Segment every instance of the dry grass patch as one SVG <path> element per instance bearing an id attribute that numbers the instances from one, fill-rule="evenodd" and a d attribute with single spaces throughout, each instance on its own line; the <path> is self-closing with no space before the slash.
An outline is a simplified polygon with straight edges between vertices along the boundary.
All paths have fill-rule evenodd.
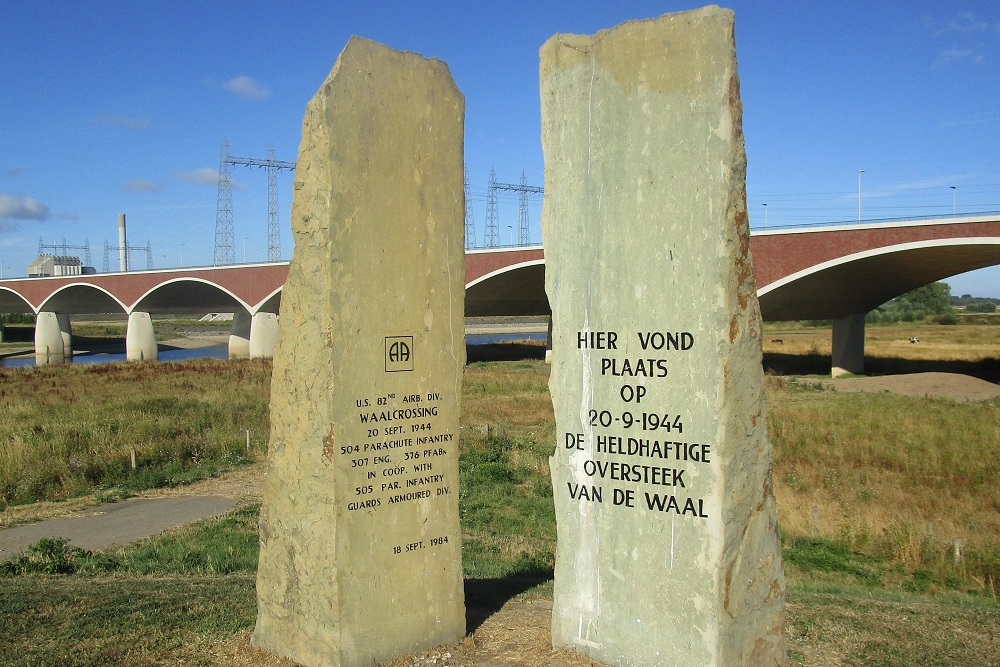
<path id="1" fill-rule="evenodd" d="M 492 429 L 508 430 L 518 433 L 528 431 L 541 435 L 550 431 L 553 439 L 555 434 L 554 414 L 547 387 L 549 366 L 542 361 L 526 360 L 515 362 L 487 362 L 470 364 L 465 370 L 463 382 L 462 411 L 461 420 L 463 427 L 478 428 L 488 426 Z M 551 445 L 554 450 L 554 438 Z"/>

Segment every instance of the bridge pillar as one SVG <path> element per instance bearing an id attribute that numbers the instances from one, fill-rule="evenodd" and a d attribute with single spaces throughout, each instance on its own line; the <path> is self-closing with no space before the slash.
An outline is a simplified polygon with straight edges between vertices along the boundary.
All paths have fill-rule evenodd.
<path id="1" fill-rule="evenodd" d="M 69 362 L 73 356 L 72 333 L 72 327 L 69 314 L 57 313 L 56 317 L 59 326 L 60 334 L 63 344 L 63 349 L 64 359 Z"/>
<path id="2" fill-rule="evenodd" d="M 126 360 L 131 361 L 158 361 L 158 349 L 150 313 L 138 311 L 129 314 L 126 332 Z"/>
<path id="3" fill-rule="evenodd" d="M 832 354 L 831 363 L 832 367 L 831 376 L 836 377 L 847 374 L 863 374 L 864 366 L 865 314 L 853 314 L 846 317 L 834 320 L 832 332 Z"/>
<path id="4" fill-rule="evenodd" d="M 244 310 L 238 310 L 234 314 L 228 348 L 228 359 L 249 358 L 251 354 L 251 345 L 252 323 L 250 314 Z"/>
<path id="5" fill-rule="evenodd" d="M 5 329 L 4 325 L 2 321 L 0 321 L 0 343 L 5 342 Z"/>
<path id="6" fill-rule="evenodd" d="M 278 331 L 278 318 L 277 314 L 266 312 L 259 312 L 252 315 L 249 343 L 249 357 L 254 358 L 263 357 L 270 358 L 274 356 Z"/>
<path id="7" fill-rule="evenodd" d="M 61 332 L 57 313 L 44 311 L 38 313 L 36 317 L 34 337 L 35 341 L 35 360 L 36 366 L 65 363 L 65 349 L 63 336 Z"/>

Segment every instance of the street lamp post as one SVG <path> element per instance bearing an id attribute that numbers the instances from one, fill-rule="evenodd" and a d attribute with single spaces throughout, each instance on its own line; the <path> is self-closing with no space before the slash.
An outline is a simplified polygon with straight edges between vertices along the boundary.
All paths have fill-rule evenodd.
<path id="1" fill-rule="evenodd" d="M 512 248 L 513 246 L 513 237 L 512 226 L 508 224 L 509 236 L 509 244 Z"/>
<path id="2" fill-rule="evenodd" d="M 765 229 L 767 228 L 768 224 L 768 205 L 767 203 L 763 203 L 764 210 L 765 216 L 765 220 L 764 225 Z"/>
<path id="3" fill-rule="evenodd" d="M 957 192 L 957 190 L 956 186 L 950 186 L 950 188 L 953 192 L 953 216 L 956 215 Z"/>
<path id="4" fill-rule="evenodd" d="M 183 242 L 180 246 L 180 266 L 184 268 L 184 248 L 185 244 Z"/>
<path id="5" fill-rule="evenodd" d="M 865 171 L 859 169 L 858 172 L 858 225 L 861 221 L 861 197 L 862 189 L 861 180 L 861 176 Z"/>
<path id="6" fill-rule="evenodd" d="M 243 261 L 245 265 L 247 262 L 247 237 L 244 238 L 243 251 Z"/>

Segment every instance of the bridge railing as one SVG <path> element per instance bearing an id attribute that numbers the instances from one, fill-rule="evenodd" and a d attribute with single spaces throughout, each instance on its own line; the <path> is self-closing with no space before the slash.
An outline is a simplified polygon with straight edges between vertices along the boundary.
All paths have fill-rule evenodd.
<path id="1" fill-rule="evenodd" d="M 871 224 L 887 224 L 909 222 L 931 222 L 990 217 L 1000 217 L 1000 211 L 983 211 L 981 212 L 971 212 L 937 215 L 931 217 L 923 216 L 909 216 L 882 218 L 863 218 L 860 222 L 856 219 L 836 221 L 827 221 L 812 223 L 801 223 L 781 225 L 751 225 L 752 231 L 765 231 L 844 226 L 853 226 Z"/>

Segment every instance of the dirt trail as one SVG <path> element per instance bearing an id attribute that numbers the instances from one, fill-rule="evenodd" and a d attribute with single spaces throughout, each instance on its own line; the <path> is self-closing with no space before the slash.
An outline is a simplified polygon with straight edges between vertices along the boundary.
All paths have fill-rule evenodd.
<path id="1" fill-rule="evenodd" d="M 850 377 L 830 379 L 800 379 L 795 381 L 801 384 L 808 383 L 819 384 L 826 388 L 845 393 L 862 392 L 882 393 L 886 392 L 896 394 L 953 400 L 959 402 L 982 401 L 1000 398 L 1000 385 L 966 375 L 937 372 L 929 372 L 901 375 L 858 377 Z"/>

